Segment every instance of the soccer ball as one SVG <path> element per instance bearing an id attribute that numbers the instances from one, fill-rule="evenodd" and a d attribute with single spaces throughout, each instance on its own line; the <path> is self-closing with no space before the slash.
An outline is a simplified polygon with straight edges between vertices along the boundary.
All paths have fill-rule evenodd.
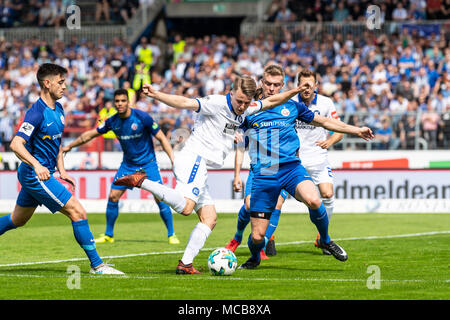
<path id="1" fill-rule="evenodd" d="M 236 270 L 237 264 L 237 258 L 231 250 L 224 248 L 218 248 L 213 251 L 210 255 L 208 259 L 208 266 L 212 274 L 217 276 L 230 275 Z"/>

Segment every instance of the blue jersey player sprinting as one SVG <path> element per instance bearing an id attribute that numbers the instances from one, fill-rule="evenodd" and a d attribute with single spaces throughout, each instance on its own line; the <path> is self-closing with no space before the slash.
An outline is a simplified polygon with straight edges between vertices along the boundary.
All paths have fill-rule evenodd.
<path id="1" fill-rule="evenodd" d="M 73 148 L 88 142 L 93 139 L 111 130 L 115 133 L 121 145 L 123 152 L 123 160 L 113 180 L 143 170 L 151 180 L 162 184 L 161 178 L 155 155 L 152 137 L 158 139 L 173 165 L 173 150 L 168 140 L 157 124 L 148 114 L 140 110 L 129 107 L 128 92 L 124 89 L 117 89 L 114 94 L 114 105 L 118 112 L 94 129 L 85 132 L 67 146 L 63 147 L 63 152 L 68 152 Z M 106 210 L 106 229 L 105 233 L 95 240 L 97 243 L 114 242 L 114 226 L 119 213 L 118 206 L 119 200 L 127 189 L 132 189 L 132 187 L 119 186 L 112 184 Z M 160 211 L 160 215 L 166 226 L 168 233 L 169 244 L 180 244 L 174 232 L 172 212 L 169 206 L 155 198 Z"/>
<path id="2" fill-rule="evenodd" d="M 369 128 L 352 126 L 331 118 L 324 117 L 310 111 L 304 103 L 289 100 L 288 102 L 270 111 L 246 117 L 247 126 L 255 130 L 249 130 L 249 150 L 252 159 L 251 168 L 253 175 L 250 204 L 250 219 L 252 230 L 248 240 L 251 257 L 239 268 L 248 269 L 256 268 L 260 263 L 260 250 L 265 246 L 265 235 L 269 222 L 270 217 L 274 209 L 281 190 L 284 189 L 299 201 L 303 202 L 308 207 L 311 220 L 315 225 L 320 235 L 319 247 L 327 249 L 337 260 L 345 261 L 348 257 L 346 252 L 338 245 L 331 240 L 328 231 L 328 217 L 324 206 L 312 180 L 298 158 L 299 141 L 295 127 L 297 119 L 332 131 L 356 135 L 366 140 L 373 138 L 373 133 Z M 305 78 L 299 92 L 311 90 L 316 82 L 316 76 L 312 71 L 304 69 L 300 73 L 299 79 Z"/>
<path id="3" fill-rule="evenodd" d="M 96 246 L 88 222 L 85 210 L 77 199 L 53 175 L 56 168 L 59 172 L 61 178 L 75 187 L 74 180 L 68 176 L 64 168 L 61 140 L 64 129 L 64 111 L 61 105 L 57 101 L 62 97 L 66 87 L 65 82 L 66 69 L 58 65 L 48 63 L 40 66 L 37 73 L 37 79 L 41 88 L 40 97 L 27 111 L 23 122 L 11 143 L 11 148 L 22 162 L 18 169 L 18 177 L 21 187 L 13 212 L 0 218 L 0 235 L 9 230 L 25 225 L 35 212 L 37 206 L 44 205 L 53 213 L 59 211 L 68 217 L 72 222 L 74 236 L 89 258 L 91 267 L 90 273 L 97 274 L 124 274 L 104 263 L 97 253 Z"/>

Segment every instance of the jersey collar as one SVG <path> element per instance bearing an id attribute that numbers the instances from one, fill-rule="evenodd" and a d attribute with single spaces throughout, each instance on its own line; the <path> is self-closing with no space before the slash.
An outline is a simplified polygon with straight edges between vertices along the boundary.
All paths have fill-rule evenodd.
<path id="1" fill-rule="evenodd" d="M 230 110 L 233 114 L 237 116 L 237 114 L 235 113 L 231 103 L 231 96 L 229 92 L 227 95 L 226 93 L 227 104 Z"/>
<path id="2" fill-rule="evenodd" d="M 307 105 L 308 108 L 311 105 L 316 105 L 317 103 L 317 96 L 318 98 L 317 90 L 315 90 L 314 93 L 315 96 L 310 105 Z M 298 94 L 299 102 L 303 102 L 306 106 L 306 103 L 302 101 L 304 100 L 301 99 L 301 97 L 300 93 Z"/>

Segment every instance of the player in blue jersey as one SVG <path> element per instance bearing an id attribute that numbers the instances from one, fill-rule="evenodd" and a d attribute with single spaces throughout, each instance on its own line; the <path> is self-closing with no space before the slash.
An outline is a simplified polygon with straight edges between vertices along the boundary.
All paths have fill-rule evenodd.
<path id="1" fill-rule="evenodd" d="M 162 184 L 161 178 L 155 155 L 152 137 L 157 138 L 173 165 L 173 150 L 168 140 L 152 117 L 140 110 L 129 107 L 128 94 L 125 89 L 117 89 L 114 94 L 114 104 L 118 112 L 94 129 L 85 132 L 75 140 L 63 148 L 63 152 L 68 152 L 73 148 L 86 143 L 99 136 L 111 130 L 115 133 L 121 145 L 123 152 L 123 160 L 114 178 L 114 182 L 117 178 L 131 174 L 137 171 L 145 171 L 146 175 L 152 180 Z M 105 233 L 95 240 L 97 243 L 114 242 L 114 226 L 119 213 L 118 201 L 127 189 L 133 188 L 112 184 L 106 210 L 106 229 Z M 165 224 L 168 231 L 168 239 L 170 244 L 179 244 L 179 241 L 174 232 L 172 212 L 169 206 L 155 198 L 160 211 L 160 215 Z"/>
<path id="2" fill-rule="evenodd" d="M 244 202 L 238 214 L 237 229 L 234 237 L 226 246 L 226 248 L 235 251 L 242 241 L 243 232 L 250 221 L 250 205 L 251 191 L 253 179 L 253 172 L 250 170 L 245 186 Z M 261 99 L 279 93 L 283 87 L 285 74 L 283 68 L 277 65 L 272 64 L 265 67 L 260 86 Z M 274 250 L 270 251 L 270 241 L 278 224 L 282 206 L 287 196 L 287 192 L 282 189 L 274 210 L 271 215 L 268 227 L 265 235 L 267 246 L 266 250 L 261 250 L 261 259 L 267 259 L 266 253 L 269 255 L 275 255 Z M 234 176 L 233 187 L 236 192 L 240 192 L 242 189 L 242 181 L 240 177 L 240 171 L 243 161 L 244 151 L 245 147 L 239 147 L 236 149 L 235 160 L 235 172 Z M 280 113 L 282 106 L 279 106 L 271 110 Z M 250 128 L 241 128 L 246 130 Z M 266 116 L 271 117 L 268 113 Z M 248 143 L 248 139 L 246 139 L 247 145 Z"/>
<path id="3" fill-rule="evenodd" d="M 370 128 L 351 126 L 335 119 L 325 117 L 313 112 L 304 104 L 290 99 L 288 102 L 272 110 L 246 117 L 246 125 L 254 130 L 248 130 L 249 146 L 249 151 L 251 155 L 251 168 L 253 175 L 250 203 L 250 219 L 252 230 L 248 240 L 251 257 L 239 268 L 248 269 L 256 268 L 260 263 L 260 251 L 265 245 L 265 235 L 271 214 L 275 208 L 280 192 L 283 188 L 299 201 L 303 202 L 308 207 L 311 220 L 315 225 L 320 235 L 319 247 L 327 250 L 338 260 L 345 261 L 348 257 L 344 249 L 331 240 L 328 231 L 328 219 L 326 210 L 311 178 L 301 163 L 297 155 L 300 145 L 295 127 L 297 119 L 313 125 L 323 127 L 331 131 L 352 134 L 367 140 L 374 138 Z M 310 90 L 316 82 L 316 74 L 309 70 L 302 70 L 298 78 L 305 78 L 299 92 Z"/>
<path id="4" fill-rule="evenodd" d="M 47 63 L 40 66 L 37 72 L 37 79 L 41 88 L 40 97 L 27 111 L 23 122 L 11 143 L 11 148 L 22 162 L 18 169 L 18 178 L 22 187 L 17 198 L 16 205 L 12 213 L 0 218 L 0 235 L 9 230 L 25 225 L 35 212 L 37 206 L 44 205 L 53 213 L 59 211 L 68 217 L 72 222 L 74 236 L 89 258 L 91 267 L 90 273 L 99 274 L 122 274 L 124 273 L 105 264 L 97 253 L 95 243 L 88 222 L 86 212 L 78 200 L 53 175 L 57 168 L 61 179 L 66 181 L 75 187 L 74 181 L 64 169 L 63 154 L 61 146 L 61 140 L 64 129 L 64 111 L 61 105 L 57 101 L 62 97 L 66 87 L 65 83 L 66 69 L 54 64 Z"/>

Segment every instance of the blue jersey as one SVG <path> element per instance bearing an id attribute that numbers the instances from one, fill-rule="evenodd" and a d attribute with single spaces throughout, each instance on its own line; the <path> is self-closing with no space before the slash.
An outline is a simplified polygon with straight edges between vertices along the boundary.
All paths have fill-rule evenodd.
<path id="1" fill-rule="evenodd" d="M 297 151 L 300 145 L 297 133 L 295 127 L 297 119 L 309 123 L 313 120 L 314 115 L 303 103 L 299 103 L 293 100 L 290 100 L 284 104 L 268 110 L 247 116 L 242 127 L 244 130 L 251 129 L 246 134 L 249 144 L 249 153 L 251 160 L 251 166 L 252 170 L 257 170 L 260 168 L 268 167 L 280 164 L 294 161 L 298 161 Z"/>
<path id="2" fill-rule="evenodd" d="M 23 122 L 16 135 L 22 137 L 27 141 L 25 145 L 30 154 L 38 160 L 40 164 L 48 168 L 52 175 L 55 171 L 56 163 L 61 143 L 61 139 L 64 129 L 64 111 L 62 106 L 57 101 L 55 104 L 55 109 L 50 108 L 40 97 L 27 111 Z M 25 163 L 20 164 L 27 169 L 32 169 L 32 167 Z"/>
<path id="3" fill-rule="evenodd" d="M 152 138 L 152 135 L 156 135 L 160 129 L 157 123 L 146 113 L 140 110 L 131 108 L 131 115 L 127 118 L 123 119 L 119 117 L 119 114 L 115 114 L 100 125 L 97 129 L 99 133 L 103 134 L 111 130 L 115 133 L 119 141 L 123 151 L 123 162 L 132 166 L 141 166 L 156 160 Z"/>

